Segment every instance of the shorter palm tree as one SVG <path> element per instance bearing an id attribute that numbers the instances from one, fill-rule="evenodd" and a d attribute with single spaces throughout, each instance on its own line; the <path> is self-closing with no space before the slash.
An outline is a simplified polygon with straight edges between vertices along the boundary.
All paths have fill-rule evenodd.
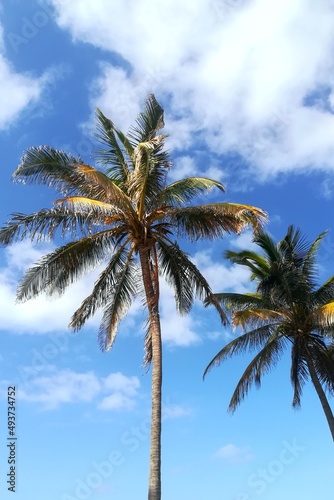
<path id="1" fill-rule="evenodd" d="M 204 372 L 204 377 L 213 366 L 218 365 L 233 355 L 247 351 L 257 351 L 256 355 L 246 368 L 236 387 L 229 405 L 229 410 L 233 412 L 247 394 L 252 384 L 260 387 L 262 376 L 277 364 L 286 348 L 291 347 L 291 368 L 290 375 L 293 388 L 292 407 L 299 407 L 304 384 L 310 377 L 319 398 L 334 441 L 334 417 L 325 392 L 334 395 L 334 358 L 333 354 L 334 322 L 334 274 L 321 287 L 317 283 L 316 253 L 326 232 L 320 234 L 310 245 L 299 231 L 290 226 L 285 237 L 276 244 L 266 232 L 259 232 L 253 240 L 262 250 L 262 254 L 247 250 L 238 252 L 227 251 L 225 255 L 230 261 L 247 267 L 251 272 L 251 279 L 257 284 L 255 293 L 240 294 L 234 293 L 219 293 L 214 296 L 231 314 L 232 323 L 235 328 L 242 327 L 244 333 L 227 344 L 210 362 Z"/>

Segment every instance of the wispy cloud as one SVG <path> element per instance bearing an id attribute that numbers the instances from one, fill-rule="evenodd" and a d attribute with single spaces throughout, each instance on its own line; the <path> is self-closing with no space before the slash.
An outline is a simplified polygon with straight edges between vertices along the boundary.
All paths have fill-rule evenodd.
<path id="1" fill-rule="evenodd" d="M 222 459 L 230 463 L 238 463 L 247 462 L 253 460 L 255 457 L 248 447 L 240 447 L 234 444 L 226 444 L 217 451 L 213 456 L 217 459 Z"/>
<path id="2" fill-rule="evenodd" d="M 191 415 L 193 414 L 193 410 L 188 407 L 180 405 L 167 405 L 163 407 L 162 415 L 164 420 L 170 419 L 174 419 L 182 417 L 186 417 Z"/>

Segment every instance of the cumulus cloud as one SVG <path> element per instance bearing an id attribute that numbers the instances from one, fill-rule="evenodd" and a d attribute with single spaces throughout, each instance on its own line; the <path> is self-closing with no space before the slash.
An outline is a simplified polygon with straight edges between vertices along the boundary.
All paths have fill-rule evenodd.
<path id="1" fill-rule="evenodd" d="M 93 371 L 85 373 L 81 373 L 68 369 L 57 371 L 54 366 L 49 366 L 48 372 L 52 372 L 45 375 L 39 375 L 30 379 L 29 384 L 25 383 L 20 385 L 19 390 L 19 394 L 20 400 L 40 404 L 44 410 L 53 410 L 58 408 L 61 404 L 86 403 L 91 403 L 95 401 L 98 409 L 105 410 L 131 410 L 135 405 L 140 385 L 138 378 L 134 376 L 128 377 L 119 372 L 111 374 L 105 378 L 97 376 Z"/>
<path id="2" fill-rule="evenodd" d="M 38 77 L 34 77 L 30 74 L 17 72 L 13 67 L 5 55 L 4 36 L 4 29 L 0 23 L 0 84 L 1 88 L 0 101 L 0 130 L 6 129 L 19 117 L 23 110 L 35 105 L 39 102 L 42 97 L 44 91 L 50 82 L 52 82 L 55 76 L 51 69 Z"/>
<path id="3" fill-rule="evenodd" d="M 109 375 L 104 381 L 104 388 L 112 393 L 104 398 L 98 405 L 98 409 L 109 410 L 124 409 L 131 410 L 135 405 L 135 400 L 140 384 L 138 378 L 134 376 L 128 377 L 119 372 Z"/>
<path id="4" fill-rule="evenodd" d="M 5 263 L 0 270 L 0 298 L 2 306 L 0 310 L 0 323 L 2 329 L 17 333 L 41 334 L 67 330 L 71 316 L 84 298 L 90 293 L 94 280 L 93 276 L 84 277 L 79 283 L 75 284 L 60 298 L 51 300 L 42 295 L 23 304 L 16 304 L 15 300 L 17 285 L 25 270 L 40 258 L 54 248 L 51 244 L 34 247 L 29 240 L 11 245 L 3 251 Z M 90 324 L 98 325 L 98 315 Z"/>
<path id="5" fill-rule="evenodd" d="M 240 447 L 234 444 L 227 444 L 219 449 L 214 455 L 214 458 L 221 459 L 231 463 L 238 463 L 247 462 L 254 459 L 254 455 L 251 452 L 248 447 Z"/>
<path id="6" fill-rule="evenodd" d="M 112 117 L 116 116 L 122 124 L 128 123 L 148 91 L 153 91 L 167 103 L 167 124 L 173 135 L 173 147 L 193 150 L 204 142 L 216 155 L 236 151 L 245 158 L 251 168 L 257 166 L 257 179 L 263 179 L 291 170 L 320 169 L 333 170 L 333 93 L 334 1 L 294 0 L 269 3 L 265 0 L 251 0 L 240 2 L 228 2 L 220 0 L 186 0 L 181 4 L 175 0 L 158 4 L 151 0 L 117 2 L 81 0 L 48 0 L 54 8 L 58 25 L 69 31 L 74 40 L 80 40 L 118 54 L 125 61 L 122 69 L 103 64 L 92 94 L 92 104 L 104 104 Z M 127 23 L 118 22 L 126 17 Z"/>

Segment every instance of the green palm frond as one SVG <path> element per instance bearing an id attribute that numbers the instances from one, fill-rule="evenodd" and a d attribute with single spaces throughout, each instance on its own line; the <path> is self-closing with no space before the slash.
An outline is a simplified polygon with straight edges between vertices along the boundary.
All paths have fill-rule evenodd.
<path id="1" fill-rule="evenodd" d="M 312 292 L 310 299 L 315 308 L 316 308 L 329 302 L 333 299 L 334 295 L 334 276 L 332 276 L 324 283 L 318 288 Z"/>
<path id="2" fill-rule="evenodd" d="M 79 331 L 89 318 L 90 318 L 95 314 L 98 309 L 103 309 L 110 303 L 111 293 L 115 286 L 115 276 L 121 275 L 129 254 L 127 247 L 127 241 L 121 247 L 115 250 L 109 262 L 99 276 L 90 295 L 83 301 L 80 307 L 76 310 L 71 319 L 69 327 L 74 329 L 74 331 Z"/>
<path id="3" fill-rule="evenodd" d="M 85 196 L 107 202 L 121 202 L 129 204 L 129 200 L 119 187 L 110 179 L 105 174 L 91 166 L 83 164 L 80 158 L 76 158 L 61 151 L 56 150 L 48 146 L 42 146 L 29 148 L 22 157 L 20 165 L 13 175 L 14 180 L 30 183 L 45 184 L 53 187 L 61 192 L 66 196 L 70 194 Z"/>
<path id="4" fill-rule="evenodd" d="M 203 380 L 207 373 L 215 366 L 219 366 L 227 359 L 235 355 L 245 353 L 246 351 L 250 352 L 262 347 L 271 337 L 276 328 L 277 325 L 265 325 L 245 333 L 239 336 L 230 342 L 222 349 L 217 353 L 207 366 L 203 375 Z"/>
<path id="5" fill-rule="evenodd" d="M 292 346 L 291 355 L 291 366 L 290 375 L 291 381 L 293 388 L 293 395 L 292 406 L 295 408 L 299 408 L 301 403 L 301 398 L 303 387 L 308 379 L 308 373 L 307 364 L 305 360 L 305 339 L 299 338 L 297 337 L 294 341 Z"/>
<path id="6" fill-rule="evenodd" d="M 106 305 L 99 331 L 98 336 L 100 347 L 103 351 L 107 351 L 111 349 L 117 334 L 118 327 L 120 322 L 126 314 L 131 306 L 133 297 L 136 295 L 136 275 L 137 267 L 132 257 L 132 251 L 130 251 L 126 260 L 123 260 L 120 272 L 113 273 L 113 281 L 109 290 L 110 294 L 109 304 Z M 122 253 L 121 255 L 120 253 L 119 260 L 123 259 Z"/>
<path id="7" fill-rule="evenodd" d="M 229 404 L 229 410 L 232 414 L 247 395 L 253 383 L 259 388 L 261 384 L 261 378 L 275 367 L 281 358 L 285 348 L 286 340 L 283 338 L 273 333 L 272 337 L 268 340 L 262 350 L 254 357 L 245 370 L 236 387 Z"/>
<path id="8" fill-rule="evenodd" d="M 324 346 L 320 349 L 317 345 L 317 348 L 310 348 L 310 352 L 312 361 L 318 377 L 321 383 L 328 391 L 334 397 L 334 360 L 333 351 L 331 347 Z"/>
<path id="9" fill-rule="evenodd" d="M 131 169 L 131 162 L 127 159 L 133 155 L 133 147 L 125 136 L 121 131 L 117 130 L 113 122 L 104 115 L 101 110 L 97 109 L 96 113 L 97 123 L 97 131 L 94 136 L 107 148 L 100 149 L 95 153 L 100 163 L 106 167 L 106 174 L 115 182 L 121 183 L 124 187 L 126 183 Z M 120 142 L 124 149 L 121 149 Z"/>
<path id="10" fill-rule="evenodd" d="M 176 305 L 178 310 L 182 315 L 189 311 L 193 304 L 195 297 L 204 302 L 209 303 L 215 307 L 223 324 L 227 324 L 227 318 L 225 313 L 215 298 L 207 281 L 195 265 L 179 247 L 176 243 L 166 242 L 159 240 L 157 244 L 159 259 L 159 266 L 161 274 L 164 275 L 168 283 L 174 288 Z"/>
<path id="11" fill-rule="evenodd" d="M 192 240 L 196 240 L 204 238 L 209 239 L 222 238 L 224 234 L 233 232 L 239 233 L 248 226 L 258 227 L 260 223 L 266 219 L 266 213 L 260 209 L 246 205 L 231 203 L 217 203 L 183 208 L 177 208 L 169 209 L 168 214 L 170 219 L 178 228 L 179 236 L 186 236 Z"/>
<path id="12" fill-rule="evenodd" d="M 93 269 L 104 261 L 113 248 L 112 231 L 106 231 L 67 244 L 44 256 L 33 266 L 26 273 L 18 288 L 17 295 L 17 301 L 23 302 L 37 296 L 42 292 L 51 295 L 55 293 L 62 294 L 68 286 L 79 279 L 83 273 Z"/>
<path id="13" fill-rule="evenodd" d="M 164 127 L 164 110 L 157 101 L 154 95 L 150 94 L 145 102 L 144 111 L 139 114 L 136 120 L 136 125 L 131 127 L 129 132 L 129 136 L 133 145 L 146 142 L 152 140 L 156 136 L 157 132 Z"/>
<path id="14" fill-rule="evenodd" d="M 81 158 L 76 158 L 72 155 L 48 146 L 41 146 L 39 147 L 32 147 L 26 150 L 17 169 L 13 175 L 13 179 L 28 184 L 36 183 L 54 187 L 62 192 L 72 192 L 78 188 L 72 184 L 77 182 L 73 173 L 75 168 L 82 163 Z"/>
<path id="15" fill-rule="evenodd" d="M 244 294 L 232 293 L 216 293 L 214 295 L 218 302 L 224 306 L 227 310 L 232 311 L 242 310 L 256 308 L 263 308 L 269 305 L 268 301 L 263 297 L 259 294 L 251 293 Z"/>
<path id="16" fill-rule="evenodd" d="M 60 230 L 62 236 L 69 233 L 72 237 L 76 237 L 78 233 L 84 236 L 91 232 L 96 224 L 104 225 L 105 215 L 96 216 L 96 214 L 92 214 L 76 213 L 61 206 L 50 209 L 44 209 L 38 212 L 28 215 L 17 213 L 12 214 L 12 219 L 3 226 L 0 231 L 0 244 L 7 245 L 24 239 L 28 237 L 33 241 L 49 240 L 53 239 L 57 230 Z"/>
<path id="17" fill-rule="evenodd" d="M 162 146 L 161 141 L 162 136 L 158 136 L 149 142 L 141 143 L 135 148 L 133 156 L 134 164 L 134 169 L 128 180 L 128 191 L 134 204 L 139 208 L 137 210 L 140 218 L 142 218 L 145 208 L 146 210 L 150 207 L 152 198 L 155 198 L 162 189 L 164 185 L 166 176 L 166 171 L 161 162 L 157 162 L 154 156 L 157 147 L 159 148 Z"/>
<path id="18" fill-rule="evenodd" d="M 206 178 L 196 177 L 191 177 L 177 181 L 170 184 L 160 192 L 156 202 L 159 205 L 183 206 L 186 203 L 191 202 L 193 198 L 215 187 L 224 192 L 225 191 L 224 187 L 220 182 Z"/>
<path id="19" fill-rule="evenodd" d="M 224 254 L 225 258 L 229 259 L 232 264 L 242 265 L 248 268 L 252 273 L 251 280 L 257 280 L 265 278 L 270 270 L 270 265 L 265 257 L 253 251 L 246 250 L 240 251 L 235 251 L 227 250 Z"/>

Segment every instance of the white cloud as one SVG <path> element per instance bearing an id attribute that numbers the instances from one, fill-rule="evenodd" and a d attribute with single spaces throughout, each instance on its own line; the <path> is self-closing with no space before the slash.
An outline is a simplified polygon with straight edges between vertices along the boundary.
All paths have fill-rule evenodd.
<path id="1" fill-rule="evenodd" d="M 200 338 L 197 332 L 198 328 L 198 324 L 192 314 L 182 316 L 177 313 L 176 308 L 173 289 L 170 288 L 163 280 L 161 283 L 161 300 L 160 304 L 162 337 L 163 341 L 168 345 L 175 346 L 188 346 L 200 342 Z"/>
<path id="2" fill-rule="evenodd" d="M 19 393 L 20 400 L 41 404 L 43 409 L 48 410 L 53 410 L 65 403 L 69 404 L 78 403 L 91 403 L 95 400 L 100 399 L 96 404 L 98 409 L 107 410 L 131 410 L 135 405 L 140 385 L 138 378 L 134 376 L 128 377 L 119 372 L 111 374 L 105 378 L 97 376 L 93 371 L 85 373 L 79 373 L 68 369 L 57 371 L 54 366 L 49 365 L 47 371 L 47 375 L 30 376 L 29 383 L 20 384 Z"/>
<path id="3" fill-rule="evenodd" d="M 250 274 L 248 270 L 239 265 L 227 265 L 227 259 L 225 266 L 223 258 L 218 262 L 213 259 L 212 250 L 208 249 L 209 250 L 202 251 L 195 254 L 192 260 L 200 270 L 210 285 L 214 293 L 223 292 L 223 291 L 227 292 L 244 293 L 248 292 L 250 287 L 249 280 Z"/>
<path id="4" fill-rule="evenodd" d="M 112 394 L 106 397 L 99 403 L 98 408 L 103 410 L 122 409 L 132 410 L 135 405 L 135 398 L 140 385 L 138 378 L 134 376 L 130 377 L 125 377 L 122 373 L 118 372 L 109 375 L 103 382 L 104 389 L 112 392 Z"/>
<path id="5" fill-rule="evenodd" d="M 39 77 L 34 77 L 27 73 L 17 73 L 9 61 L 5 56 L 4 37 L 4 29 L 0 24 L 0 85 L 1 89 L 0 98 L 0 130 L 6 129 L 19 117 L 23 110 L 36 105 L 42 98 L 43 92 L 46 88 L 55 78 L 53 71 L 47 71 Z"/>
<path id="6" fill-rule="evenodd" d="M 34 403 L 41 403 L 46 410 L 50 410 L 58 408 L 63 403 L 91 402 L 99 393 L 101 389 L 101 384 L 97 377 L 93 372 L 83 373 L 77 373 L 70 370 L 64 370 L 49 376 L 40 376 L 30 380 L 28 388 L 20 388 L 19 399 Z"/>
<path id="7" fill-rule="evenodd" d="M 96 275 L 87 276 L 69 288 L 65 294 L 59 298 L 51 300 L 42 295 L 23 304 L 15 304 L 15 296 L 18 283 L 26 269 L 48 252 L 52 251 L 53 245 L 43 245 L 35 248 L 30 241 L 26 240 L 10 246 L 4 250 L 5 265 L 0 270 L 0 299 L 2 306 L 0 310 L 0 323 L 2 329 L 17 333 L 43 334 L 47 333 L 67 330 L 72 314 L 80 305 L 82 301 L 91 291 Z M 97 315 L 88 323 L 92 325 L 98 325 L 99 315 Z"/>
<path id="8" fill-rule="evenodd" d="M 287 171 L 315 168 L 333 170 L 333 140 L 334 119 L 332 108 L 334 81 L 333 72 L 334 22 L 333 1 L 289 0 L 269 3 L 265 0 L 256 0 L 234 3 L 217 0 L 187 0 L 181 3 L 174 0 L 157 4 L 152 0 L 115 2 L 82 0 L 49 0 L 56 10 L 58 25 L 70 32 L 74 40 L 81 40 L 121 55 L 128 64 L 127 72 L 104 65 L 96 84 L 92 104 L 103 103 L 110 114 L 127 123 L 147 92 L 152 90 L 162 99 L 168 99 L 167 127 L 173 132 L 173 147 L 188 148 L 197 146 L 199 139 L 206 142 L 213 152 L 220 153 L 236 150 L 252 164 L 257 166 L 256 175 L 259 180 Z M 328 91 L 329 95 L 326 105 L 319 105 L 319 97 L 312 106 L 312 94 Z M 201 166 L 206 171 L 208 166 Z"/>
<path id="9" fill-rule="evenodd" d="M 239 447 L 234 444 L 227 444 L 219 449 L 214 455 L 214 458 L 223 459 L 231 463 L 240 463 L 249 461 L 254 459 L 254 455 L 251 452 L 248 447 Z"/>
<path id="10" fill-rule="evenodd" d="M 189 416 L 193 413 L 191 409 L 190 408 L 179 405 L 170 405 L 168 406 L 164 406 L 162 412 L 162 417 L 164 420 L 177 418 Z"/>

